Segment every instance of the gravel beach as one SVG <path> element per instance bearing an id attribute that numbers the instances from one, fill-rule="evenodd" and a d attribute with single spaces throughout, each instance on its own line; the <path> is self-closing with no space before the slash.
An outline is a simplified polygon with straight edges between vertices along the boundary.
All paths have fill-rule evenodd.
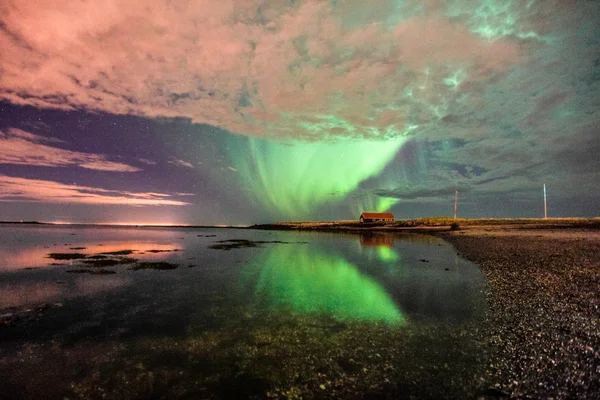
<path id="1" fill-rule="evenodd" d="M 487 397 L 599 399 L 600 395 L 600 229 L 535 229 L 513 226 L 501 227 L 470 227 L 457 231 L 438 232 L 437 235 L 452 243 L 462 256 L 478 264 L 487 276 L 489 287 L 487 295 L 488 307 L 486 318 L 486 339 L 489 343 L 489 361 L 486 379 L 488 385 Z"/>

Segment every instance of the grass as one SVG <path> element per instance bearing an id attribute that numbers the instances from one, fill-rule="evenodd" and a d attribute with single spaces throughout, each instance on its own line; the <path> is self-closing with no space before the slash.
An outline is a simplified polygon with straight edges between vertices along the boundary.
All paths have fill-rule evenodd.
<path id="1" fill-rule="evenodd" d="M 546 219 L 540 218 L 486 218 L 472 219 L 458 218 L 455 220 L 449 217 L 434 217 L 430 218 L 422 218 L 410 220 L 402 220 L 394 221 L 390 223 L 393 226 L 444 226 L 456 223 L 460 225 L 488 225 L 539 224 L 549 225 L 558 224 L 586 224 L 592 222 L 594 219 L 582 218 L 550 218 Z"/>
<path id="2" fill-rule="evenodd" d="M 577 226 L 600 226 L 600 218 L 550 218 L 546 219 L 540 218 L 485 218 L 471 219 L 459 218 L 455 219 L 448 217 L 429 217 L 424 218 L 401 220 L 386 222 L 361 223 L 357 220 L 345 220 L 322 222 L 282 222 L 278 223 L 252 226 L 249 228 L 268 229 L 272 229 L 277 230 L 286 229 L 343 230 L 383 228 L 385 229 L 423 227 L 450 227 L 454 224 L 458 224 L 458 226 L 486 226 L 509 225 L 544 225 Z"/>

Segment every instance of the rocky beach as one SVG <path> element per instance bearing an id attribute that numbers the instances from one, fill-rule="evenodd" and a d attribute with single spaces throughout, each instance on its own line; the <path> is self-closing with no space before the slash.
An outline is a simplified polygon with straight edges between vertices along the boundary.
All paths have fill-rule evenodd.
<path id="1" fill-rule="evenodd" d="M 525 227 L 471 227 L 457 231 L 440 232 L 436 234 L 452 243 L 462 256 L 478 264 L 486 274 L 489 284 L 487 296 L 486 337 L 489 347 L 489 359 L 486 379 L 490 386 L 488 395 L 521 398 L 598 398 L 600 387 L 598 377 L 600 373 L 600 231 L 596 229 L 564 228 L 533 229 Z"/>

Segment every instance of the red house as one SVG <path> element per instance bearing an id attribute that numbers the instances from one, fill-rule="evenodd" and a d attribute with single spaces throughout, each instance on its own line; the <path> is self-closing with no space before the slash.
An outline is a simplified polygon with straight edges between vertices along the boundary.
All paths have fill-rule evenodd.
<path id="1" fill-rule="evenodd" d="M 360 223 L 371 222 L 390 221 L 394 221 L 394 217 L 393 214 L 389 213 L 371 213 L 363 212 L 360 216 Z"/>

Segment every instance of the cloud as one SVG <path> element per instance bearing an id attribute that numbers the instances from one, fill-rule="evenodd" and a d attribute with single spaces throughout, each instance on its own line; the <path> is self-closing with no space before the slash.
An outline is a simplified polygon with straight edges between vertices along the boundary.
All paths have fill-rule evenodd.
<path id="1" fill-rule="evenodd" d="M 191 169 L 195 168 L 193 164 L 189 162 L 179 159 L 173 157 L 172 156 L 168 162 L 170 164 L 172 164 L 180 167 L 193 168 Z"/>
<path id="2" fill-rule="evenodd" d="M 410 134 L 415 127 L 432 123 L 482 90 L 480 86 L 523 60 L 523 43 L 536 28 L 534 14 L 547 9 L 536 4 L 526 12 L 513 6 L 503 10 L 514 22 L 492 38 L 478 23 L 482 21 L 495 27 L 505 22 L 496 16 L 471 17 L 476 1 L 437 2 L 380 0 L 360 13 L 355 2 L 341 1 L 272 2 L 223 0 L 199 0 L 178 4 L 162 0 L 123 2 L 112 0 L 100 3 L 68 0 L 52 0 L 32 6 L 27 0 L 6 0 L 0 7 L 0 70 L 0 98 L 18 104 L 64 109 L 80 109 L 146 116 L 183 117 L 246 135 L 311 139 L 326 137 L 381 138 Z"/>
<path id="3" fill-rule="evenodd" d="M 12 137 L 21 139 L 29 142 L 38 143 L 64 143 L 64 141 L 56 138 L 51 137 L 47 137 L 36 135 L 16 128 L 8 129 L 8 134 Z M 0 134 L 2 134 L 1 130 Z"/>
<path id="4" fill-rule="evenodd" d="M 111 190 L 95 187 L 62 184 L 58 182 L 43 180 L 30 179 L 0 175 L 0 202 L 33 202 L 56 203 L 108 205 L 153 206 L 182 206 L 190 204 L 185 202 L 170 199 L 171 195 L 159 193 L 145 192 L 132 192 Z"/>
<path id="5" fill-rule="evenodd" d="M 50 0 L 33 5 L 26 0 L 5 0 L 0 3 L 0 101 L 38 107 L 152 117 L 183 118 L 261 140 L 288 144 L 303 141 L 352 143 L 370 139 L 399 140 L 421 144 L 413 153 L 401 149 L 391 162 L 400 166 L 370 177 L 369 190 L 415 196 L 419 189 L 434 191 L 453 186 L 470 187 L 477 193 L 510 193 L 539 187 L 540 182 L 577 182 L 576 191 L 598 192 L 597 170 L 595 133 L 600 115 L 599 6 L 594 2 L 475 0 L 375 0 L 367 3 L 345 0 L 328 1 L 196 0 L 172 2 L 166 0 L 89 2 L 72 0 Z M 255 163 L 271 166 L 260 174 L 276 177 L 282 166 L 266 158 Z M 54 148 L 65 146 L 16 135 L 13 139 Z M 250 172 L 233 162 L 218 164 L 224 172 L 231 164 L 239 178 Z M 201 163 L 171 158 L 171 164 L 190 168 Z M 397 187 L 398 175 L 413 186 L 412 192 Z M 101 169 L 100 160 L 89 160 L 82 165 Z M 154 166 L 149 159 L 138 162 Z"/>
<path id="6" fill-rule="evenodd" d="M 155 165 L 158 164 L 154 161 L 148 159 L 142 158 L 140 158 L 137 160 L 145 164 L 150 165 Z"/>
<path id="7" fill-rule="evenodd" d="M 121 172 L 137 172 L 142 170 L 126 164 L 110 161 L 103 155 L 71 151 L 48 145 L 51 144 L 60 144 L 65 143 L 57 139 L 39 136 L 34 134 L 17 129 L 11 128 L 4 132 L 0 130 L 0 164 L 10 164 L 53 167 L 76 166 L 83 168 L 102 171 Z"/>
<path id="8" fill-rule="evenodd" d="M 445 197 L 454 196 L 455 191 L 463 192 L 467 192 L 471 190 L 471 188 L 463 186 L 429 187 L 431 186 L 421 187 L 409 186 L 411 187 L 398 188 L 387 190 L 376 190 L 374 191 L 378 196 L 396 198 L 404 200 L 409 200 L 432 197 Z"/>

